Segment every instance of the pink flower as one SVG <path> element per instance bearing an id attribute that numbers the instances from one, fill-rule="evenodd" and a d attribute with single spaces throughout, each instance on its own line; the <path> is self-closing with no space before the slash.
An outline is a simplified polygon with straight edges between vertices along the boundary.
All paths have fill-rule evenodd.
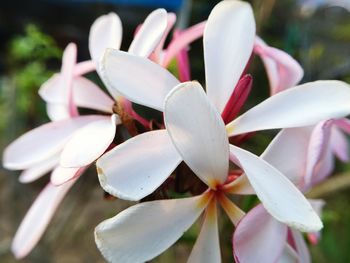
<path id="1" fill-rule="evenodd" d="M 307 246 L 300 232 L 276 220 L 264 209 L 262 205 L 258 205 L 246 214 L 239 223 L 234 233 L 233 240 L 234 255 L 237 262 L 280 262 L 281 258 L 289 258 L 295 262 L 305 263 L 310 262 L 310 257 Z M 285 129 L 280 132 L 261 156 L 265 160 L 283 173 L 301 190 L 307 190 L 310 186 L 305 187 L 305 180 L 307 176 L 313 178 L 319 176 L 318 174 L 324 172 L 315 160 L 319 160 L 318 156 L 323 153 L 323 148 L 319 144 L 319 139 L 324 136 L 325 131 L 320 124 L 312 127 Z M 325 202 L 321 200 L 308 200 L 319 215 Z M 327 126 L 327 122 L 323 122 L 323 127 Z M 317 238 L 318 234 L 312 234 Z"/>

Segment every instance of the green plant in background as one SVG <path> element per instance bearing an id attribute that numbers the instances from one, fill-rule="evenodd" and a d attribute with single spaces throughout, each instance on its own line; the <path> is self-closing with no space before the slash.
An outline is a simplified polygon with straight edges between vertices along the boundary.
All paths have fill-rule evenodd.
<path id="1" fill-rule="evenodd" d="M 51 36 L 44 34 L 36 25 L 30 24 L 25 27 L 24 34 L 15 37 L 9 41 L 7 56 L 5 59 L 6 76 L 1 76 L 1 90 L 0 95 L 1 107 L 0 130 L 8 134 L 11 133 L 11 127 L 6 130 L 7 124 L 7 120 L 12 119 L 12 125 L 14 120 L 16 121 L 15 127 L 25 127 L 46 118 L 44 104 L 40 102 L 40 98 L 37 96 L 37 92 L 42 83 L 48 79 L 53 74 L 53 70 L 57 70 L 57 66 L 62 55 L 62 51 Z"/>

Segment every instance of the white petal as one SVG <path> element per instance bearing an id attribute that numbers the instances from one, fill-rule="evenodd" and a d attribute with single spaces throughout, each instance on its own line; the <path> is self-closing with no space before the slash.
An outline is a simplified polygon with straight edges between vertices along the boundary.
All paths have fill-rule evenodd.
<path id="1" fill-rule="evenodd" d="M 79 177 L 87 168 L 88 167 L 70 168 L 66 168 L 61 166 L 57 166 L 53 171 L 51 174 L 50 180 L 53 185 L 58 186 L 62 185 L 71 180 Z"/>
<path id="2" fill-rule="evenodd" d="M 321 220 L 312 208 L 310 204 L 296 187 L 282 174 L 272 166 L 260 158 L 249 152 L 234 146 L 230 144 L 231 159 L 244 170 L 258 197 L 268 212 L 279 221 L 302 231 L 319 231 L 323 226 Z"/>
<path id="3" fill-rule="evenodd" d="M 47 103 L 46 106 L 46 110 L 47 114 L 51 121 L 58 121 L 67 119 L 71 118 L 71 116 L 68 107 L 64 104 L 51 103 Z"/>
<path id="4" fill-rule="evenodd" d="M 290 180 L 299 188 L 304 181 L 305 171 L 307 163 L 309 144 L 310 137 L 312 133 L 313 127 L 307 127 L 284 129 L 277 135 L 269 145 L 261 156 L 263 159 L 273 166 L 282 173 Z"/>
<path id="5" fill-rule="evenodd" d="M 205 218 L 199 235 L 194 246 L 187 262 L 190 263 L 220 263 L 221 261 L 220 249 L 218 227 L 216 205 L 216 201 L 212 200 L 208 206 L 206 210 Z"/>
<path id="6" fill-rule="evenodd" d="M 3 166 L 9 169 L 26 169 L 40 162 L 45 160 L 61 150 L 72 134 L 78 129 L 91 122 L 103 118 L 102 116 L 90 115 L 54 122 L 50 122 L 28 132 L 20 137 L 9 145 L 5 150 L 3 156 Z"/>
<path id="7" fill-rule="evenodd" d="M 98 225 L 95 230 L 95 240 L 98 247 L 106 259 L 111 262 L 136 263 L 148 261 L 160 254 L 178 240 L 183 234 L 194 222 L 199 216 L 205 207 L 209 200 L 202 200 L 206 197 L 200 196 L 189 198 L 148 202 L 138 204 L 127 209 L 110 219 L 106 220 Z"/>
<path id="8" fill-rule="evenodd" d="M 201 179 L 210 187 L 215 189 L 217 185 L 225 182 L 228 174 L 229 156 L 229 144 L 223 121 L 221 117 L 213 105 L 209 101 L 202 87 L 196 82 L 188 82 L 180 84 L 170 92 L 166 99 L 165 106 L 165 125 L 174 144 L 186 163 L 196 174 Z"/>
<path id="9" fill-rule="evenodd" d="M 22 258 L 26 256 L 33 249 L 40 239 L 48 225 L 56 210 L 59 205 L 64 197 L 75 181 L 69 183 L 59 187 L 54 186 L 49 183 L 39 195 L 25 216 L 15 235 L 11 248 L 12 252 L 15 254 L 16 258 Z"/>
<path id="10" fill-rule="evenodd" d="M 42 99 L 46 101 L 48 103 L 57 103 L 64 104 L 67 102 L 67 98 L 65 98 L 61 81 L 62 79 L 62 74 L 58 73 L 56 73 L 50 78 L 42 84 L 38 92 Z"/>
<path id="11" fill-rule="evenodd" d="M 48 173 L 51 170 L 58 164 L 59 160 L 59 155 L 56 154 L 46 160 L 39 163 L 29 168 L 22 172 L 18 180 L 22 183 L 28 183 L 32 182 Z"/>
<path id="12" fill-rule="evenodd" d="M 221 114 L 231 94 L 244 70 L 249 59 L 252 53 L 255 37 L 255 25 L 254 16 L 250 5 L 242 1 L 221 1 L 212 11 L 207 22 L 203 37 L 205 63 L 206 83 L 208 96 Z"/>
<path id="13" fill-rule="evenodd" d="M 105 54 L 102 64 L 102 73 L 104 81 L 110 90 L 116 90 L 132 102 L 136 103 L 162 111 L 165 97 L 172 88 L 176 86 L 179 82 L 171 73 L 159 65 L 147 59 L 129 54 L 118 50 L 108 49 Z M 136 77 L 130 77 L 131 71 L 133 76 L 138 76 Z"/>
<path id="14" fill-rule="evenodd" d="M 148 16 L 137 33 L 129 48 L 128 52 L 135 55 L 144 57 L 148 57 L 157 46 L 162 38 L 164 34 L 167 27 L 167 13 L 165 9 L 157 9 L 148 15 Z"/>
<path id="15" fill-rule="evenodd" d="M 91 56 L 95 63 L 98 65 L 104 53 L 106 48 L 112 48 L 119 49 L 121 44 L 122 36 L 122 25 L 120 19 L 118 15 L 114 13 L 109 13 L 109 14 L 101 16 L 95 20 L 90 29 L 89 40 L 89 48 Z"/>
<path id="16" fill-rule="evenodd" d="M 269 215 L 262 205 L 259 205 L 248 212 L 239 223 L 234 233 L 233 240 L 234 255 L 237 262 L 248 263 L 271 262 L 276 262 L 282 253 L 287 242 L 287 226 L 279 222 Z"/>
<path id="17" fill-rule="evenodd" d="M 112 142 L 115 136 L 116 127 L 120 122 L 119 117 L 114 114 L 109 118 L 107 117 L 101 120 L 96 121 L 89 124 L 75 132 L 71 139 L 67 142 L 61 154 L 60 162 L 61 166 L 69 168 L 86 166 L 90 164 L 103 154 L 108 147 Z"/>
<path id="18" fill-rule="evenodd" d="M 73 87 L 74 101 L 77 106 L 86 108 L 93 109 L 109 113 L 112 113 L 112 108 L 115 102 L 107 95 L 94 83 L 88 79 L 83 77 L 76 77 L 73 82 Z"/>
<path id="19" fill-rule="evenodd" d="M 119 145 L 110 151 L 104 154 L 96 163 L 100 182 L 103 189 L 107 192 L 122 199 L 133 200 L 139 200 L 150 194 L 163 183 L 174 170 L 181 161 L 181 158 L 174 147 L 170 139 L 166 130 L 158 130 L 144 133 L 134 137 Z"/>
<path id="20" fill-rule="evenodd" d="M 324 120 L 344 117 L 350 113 L 350 87 L 346 83 L 338 81 L 317 81 L 304 84 L 281 92 L 269 98 L 248 111 L 226 126 L 230 137 L 231 136 L 253 131 L 270 129 L 298 127 L 312 125 Z"/>

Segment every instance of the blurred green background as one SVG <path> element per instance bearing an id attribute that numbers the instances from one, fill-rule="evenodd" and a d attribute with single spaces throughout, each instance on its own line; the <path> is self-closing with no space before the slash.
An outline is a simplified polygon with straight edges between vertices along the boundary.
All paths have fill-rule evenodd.
<path id="1" fill-rule="evenodd" d="M 79 61 L 88 59 L 88 34 L 90 25 L 99 15 L 114 11 L 122 18 L 124 34 L 122 50 L 129 45 L 134 29 L 153 8 L 164 6 L 169 10 L 177 13 L 179 19 L 178 26 L 183 28 L 206 19 L 212 8 L 218 1 L 195 0 L 191 1 L 135 1 L 91 1 L 61 1 L 57 0 L 17 1 L 13 0 L 0 2 L 0 151 L 10 142 L 24 132 L 48 121 L 45 111 L 45 105 L 37 94 L 39 86 L 59 69 L 62 51 L 69 42 L 78 43 Z M 350 11 L 343 7 L 326 5 L 327 1 L 267 0 L 252 0 L 259 34 L 269 44 L 284 50 L 294 56 L 301 64 L 305 71 L 303 82 L 321 79 L 339 79 L 350 82 Z M 32 253 L 21 262 L 105 262 L 94 244 L 93 229 L 101 221 L 114 215 L 131 204 L 120 200 L 105 200 L 103 192 L 99 186 L 95 171 L 91 169 L 88 173 L 84 174 L 65 199 L 44 236 Z M 327 203 L 323 216 L 325 226 L 320 244 L 310 247 L 314 262 L 324 263 L 329 262 L 341 263 L 350 262 L 350 208 L 349 204 L 350 196 L 350 165 L 337 163 L 336 175 L 313 192 L 313 196 L 325 199 Z M 19 173 L 0 169 L 0 262 L 16 262 L 9 250 L 12 238 L 21 220 L 34 199 L 48 180 L 48 176 L 28 185 L 20 184 L 17 180 Z M 197 223 L 173 247 L 151 262 L 185 262 L 194 242 L 199 228 Z M 268 96 L 268 82 L 260 60 L 256 57 L 250 70 L 254 78 L 253 90 L 246 107 L 250 107 Z M 233 262 L 231 240 L 233 228 L 223 215 L 220 220 L 220 233 L 223 262 Z M 197 40 L 190 50 L 192 78 L 204 82 L 202 43 Z M 274 131 L 260 134 L 250 141 L 246 146 L 257 154 L 261 152 L 275 133 Z M 253 200 L 246 200 L 245 206 L 250 207 Z M 96 75 L 90 73 L 89 78 L 96 79 Z"/>

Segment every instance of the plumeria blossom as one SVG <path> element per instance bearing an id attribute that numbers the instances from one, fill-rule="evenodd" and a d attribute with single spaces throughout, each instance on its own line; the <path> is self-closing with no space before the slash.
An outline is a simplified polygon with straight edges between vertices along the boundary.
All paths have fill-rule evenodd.
<path id="1" fill-rule="evenodd" d="M 122 97 L 114 89 L 110 92 L 114 100 L 107 95 L 95 84 L 83 76 L 83 75 L 95 70 L 99 73 L 99 62 L 105 48 L 110 47 L 119 49 L 122 37 L 122 29 L 119 17 L 114 12 L 99 18 L 94 22 L 90 30 L 89 45 L 92 60 L 77 63 L 77 49 L 74 43 L 69 44 L 65 50 L 63 55 L 61 72 L 56 74 L 43 84 L 39 91 L 40 96 L 47 102 L 47 112 L 52 122 L 44 125 L 24 135 L 7 147 L 3 157 L 4 166 L 9 169 L 25 169 L 20 178 L 20 182 L 30 182 L 42 176 L 53 169 L 51 176 L 51 181 L 38 197 L 25 217 L 15 237 L 12 248 L 15 255 L 19 258 L 26 256 L 39 240 L 54 212 L 68 190 L 91 163 L 107 149 L 113 140 L 117 126 L 120 122 L 119 116 L 114 113 L 113 107 L 115 103 L 121 105 L 125 113 L 148 127 L 148 122 L 134 112 L 129 101 Z M 158 9 L 148 16 L 136 35 L 129 49 L 130 53 L 146 57 L 150 55 L 164 66 L 168 65 L 173 57 L 191 42 L 202 35 L 202 25 L 200 24 L 176 36 L 169 46 L 169 51 L 163 51 L 165 38 L 175 21 L 175 14 L 167 13 L 162 9 Z M 77 107 L 96 110 L 103 114 L 97 115 L 80 116 Z M 38 146 L 37 142 L 43 139 L 47 139 Z M 26 154 L 27 149 L 31 151 L 30 155 Z M 185 65 L 181 69 L 186 71 Z"/>
<path id="2" fill-rule="evenodd" d="M 250 211 L 247 214 L 239 223 L 235 231 L 233 239 L 233 245 L 235 258 L 237 262 L 282 262 L 281 257 L 286 258 L 290 258 L 292 262 L 306 263 L 310 262 L 310 257 L 307 246 L 300 232 L 279 222 L 269 215 L 262 205 L 258 205 Z M 319 138 L 324 136 L 325 130 L 321 128 L 326 126 L 327 122 L 313 126 L 298 128 L 284 129 L 276 136 L 269 146 L 261 156 L 266 161 L 282 172 L 300 189 L 304 191 L 308 190 L 312 185 L 305 185 L 306 177 L 316 178 L 319 177 L 319 173 L 324 173 L 323 168 L 319 164 L 323 162 L 318 156 L 322 155 L 323 149 L 319 143 Z M 325 202 L 321 200 L 308 200 L 319 215 Z M 317 237 L 317 233 L 312 233 L 312 237 Z"/>
<path id="3" fill-rule="evenodd" d="M 14 239 L 12 249 L 16 257 L 20 258 L 27 255 L 39 240 L 60 202 L 76 180 L 95 159 L 104 152 L 111 143 L 114 137 L 116 125 L 120 123 L 119 117 L 112 112 L 115 101 L 103 92 L 93 82 L 81 76 L 97 68 L 99 58 L 106 47 L 119 48 L 121 40 L 121 26 L 119 18 L 116 14 L 111 13 L 96 20 L 91 28 L 89 41 L 90 50 L 93 61 L 88 61 L 77 63 L 77 50 L 75 44 L 69 44 L 65 50 L 63 55 L 61 72 L 55 75 L 43 84 L 39 92 L 47 103 L 47 111 L 50 118 L 53 122 L 45 124 L 22 136 L 6 148 L 3 160 L 4 166 L 9 169 L 25 169 L 20 178 L 20 182 L 30 182 L 42 176 L 53 169 L 51 176 L 51 181 L 38 197 L 26 215 Z M 168 18 L 165 11 L 161 9 L 155 11 L 148 17 L 135 38 L 130 48 L 135 53 L 149 55 L 162 38 Z M 101 115 L 94 115 L 80 116 L 77 107 L 89 108 L 104 113 Z M 129 111 L 135 119 L 142 120 L 137 118 L 133 111 Z M 59 163 L 64 164 L 70 168 L 62 167 Z M 79 155 L 75 150 L 79 148 Z"/>
<path id="4" fill-rule="evenodd" d="M 300 228 L 318 230 L 322 224 L 302 195 L 282 174 L 267 162 L 244 150 L 229 144 L 224 123 L 216 108 L 210 103 L 199 84 L 189 82 L 181 84 L 172 90 L 166 99 L 165 108 L 165 122 L 171 138 L 186 163 L 207 185 L 209 189 L 203 195 L 182 199 L 157 201 L 142 203 L 125 210 L 116 216 L 103 222 L 96 228 L 95 233 L 96 242 L 103 255 L 111 262 L 143 262 L 151 259 L 159 254 L 176 241 L 182 234 L 200 215 L 205 210 L 204 220 L 200 234 L 189 258 L 189 262 L 220 262 L 220 253 L 218 238 L 216 209 L 217 203 L 221 205 L 233 223 L 237 224 L 243 215 L 242 211 L 228 199 L 227 194 L 241 194 L 254 193 L 245 179 L 256 182 L 251 184 L 258 196 L 270 212 L 276 208 L 275 216 L 289 217 L 289 224 Z M 229 167 L 229 159 L 241 167 L 246 175 L 232 182 L 228 181 Z M 178 111 L 181 103 L 181 115 Z"/>
<path id="5" fill-rule="evenodd" d="M 239 1 L 223 1 L 214 8 L 206 24 L 203 38 L 205 59 L 208 98 L 215 106 L 218 112 L 225 112 L 225 108 L 233 108 L 228 102 L 243 72 L 252 52 L 255 39 L 255 25 L 253 15 L 249 5 Z M 159 130 L 142 134 L 127 141 L 102 156 L 97 162 L 100 183 L 107 192 L 118 197 L 131 200 L 139 200 L 154 191 L 172 172 L 182 159 L 172 144 L 166 130 Z M 240 116 L 226 126 L 228 136 L 234 136 L 260 130 L 311 125 L 328 118 L 337 118 L 349 114 L 349 107 L 346 99 L 349 95 L 349 88 L 345 83 L 334 81 L 324 81 L 304 84 L 273 96 Z M 179 84 L 178 80 L 165 69 L 149 60 L 135 56 L 117 50 L 107 49 L 102 64 L 102 69 L 107 85 L 117 90 L 131 101 L 162 111 L 164 107 L 164 101 L 166 96 L 172 88 Z M 127 78 L 128 72 L 134 72 L 139 78 Z M 179 107 L 184 104 L 180 102 Z"/>

